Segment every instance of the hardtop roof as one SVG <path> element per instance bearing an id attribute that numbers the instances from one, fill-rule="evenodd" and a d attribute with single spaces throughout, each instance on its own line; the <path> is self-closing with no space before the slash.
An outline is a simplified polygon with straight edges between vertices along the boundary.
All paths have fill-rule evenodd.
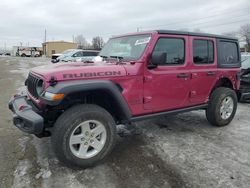
<path id="1" fill-rule="evenodd" d="M 208 37 L 221 39 L 230 40 L 238 41 L 238 39 L 234 37 L 224 36 L 225 35 L 220 35 L 205 33 L 190 32 L 186 31 L 170 30 L 151 30 L 147 31 L 142 31 L 138 32 L 130 33 L 119 35 L 115 35 L 110 38 L 117 38 L 127 36 L 137 35 L 150 34 L 156 33 L 161 34 L 165 34 L 180 35 L 197 36 L 204 37 Z"/>
<path id="2" fill-rule="evenodd" d="M 218 38 L 223 39 L 234 40 L 238 40 L 237 38 L 233 37 L 226 36 L 222 35 L 210 34 L 206 33 L 202 33 L 192 32 L 184 31 L 168 30 L 157 30 L 155 31 L 159 33 L 157 34 L 168 34 L 183 35 L 196 36 L 207 37 Z"/>

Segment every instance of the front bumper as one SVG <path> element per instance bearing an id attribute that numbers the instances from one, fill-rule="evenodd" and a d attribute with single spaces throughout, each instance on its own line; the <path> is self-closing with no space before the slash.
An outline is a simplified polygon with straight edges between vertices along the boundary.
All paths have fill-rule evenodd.
<path id="1" fill-rule="evenodd" d="M 41 116 L 36 112 L 38 111 L 31 101 L 27 99 L 27 96 L 25 96 L 17 95 L 10 100 L 9 104 L 9 108 L 13 113 L 13 121 L 14 125 L 24 132 L 32 134 L 40 134 L 43 132 L 44 128 L 44 120 L 42 116 Z"/>

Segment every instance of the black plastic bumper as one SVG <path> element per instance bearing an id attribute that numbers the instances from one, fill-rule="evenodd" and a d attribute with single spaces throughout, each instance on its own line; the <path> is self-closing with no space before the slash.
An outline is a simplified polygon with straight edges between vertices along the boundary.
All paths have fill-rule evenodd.
<path id="1" fill-rule="evenodd" d="M 40 134 L 43 132 L 44 126 L 44 121 L 43 117 L 39 115 L 36 111 L 34 106 L 32 105 L 31 101 L 27 100 L 27 97 L 25 96 L 17 96 L 13 98 L 12 98 L 9 103 L 9 108 L 13 113 L 13 121 L 14 125 L 24 132 L 32 134 Z"/>
<path id="2" fill-rule="evenodd" d="M 240 97 L 240 101 L 250 101 L 250 92 L 246 93 L 241 93 Z"/>

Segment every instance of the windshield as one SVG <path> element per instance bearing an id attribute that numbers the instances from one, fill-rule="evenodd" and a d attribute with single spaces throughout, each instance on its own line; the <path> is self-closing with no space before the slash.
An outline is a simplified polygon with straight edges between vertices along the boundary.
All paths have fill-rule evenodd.
<path id="1" fill-rule="evenodd" d="M 72 51 L 74 51 L 74 49 L 70 49 L 63 51 L 62 55 L 63 54 L 66 54 Z"/>
<path id="2" fill-rule="evenodd" d="M 246 69 L 250 68 L 250 57 L 249 57 L 243 61 L 242 62 L 242 69 Z"/>
<path id="3" fill-rule="evenodd" d="M 70 57 L 74 54 L 80 50 L 72 49 L 70 50 L 68 50 L 64 51 L 62 55 L 58 57 L 60 58 L 58 59 L 67 58 L 65 57 Z M 66 53 L 66 51 L 67 51 L 67 52 Z M 65 53 L 64 54 L 64 52 L 65 52 Z"/>
<path id="4" fill-rule="evenodd" d="M 107 58 L 111 57 L 112 58 L 116 58 L 128 60 L 136 60 L 140 58 L 145 49 L 151 38 L 150 35 L 136 35 L 134 36 L 126 36 L 117 38 L 113 38 L 109 40 L 102 50 L 99 55 L 105 58 L 106 57 Z"/>

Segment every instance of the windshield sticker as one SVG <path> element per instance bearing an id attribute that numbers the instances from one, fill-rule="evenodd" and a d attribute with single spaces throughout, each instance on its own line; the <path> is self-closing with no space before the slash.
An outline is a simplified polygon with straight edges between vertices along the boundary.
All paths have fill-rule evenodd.
<path id="1" fill-rule="evenodd" d="M 148 37 L 144 38 L 136 40 L 135 45 L 135 46 L 144 44 L 149 43 L 149 42 L 151 38 L 152 37 Z"/>

